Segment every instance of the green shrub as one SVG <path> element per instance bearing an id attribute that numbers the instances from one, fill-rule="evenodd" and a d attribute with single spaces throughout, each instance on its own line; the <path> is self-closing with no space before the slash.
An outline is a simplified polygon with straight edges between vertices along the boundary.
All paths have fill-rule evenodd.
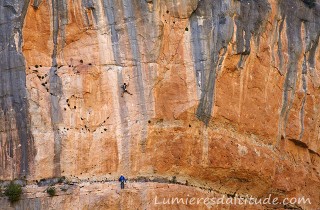
<path id="1" fill-rule="evenodd" d="M 63 176 L 58 179 L 58 183 L 63 183 L 65 180 L 66 179 L 65 176 Z"/>
<path id="2" fill-rule="evenodd" d="M 177 182 L 176 176 L 173 176 L 171 181 L 169 182 L 176 184 Z"/>
<path id="3" fill-rule="evenodd" d="M 13 183 L 15 182 L 10 182 L 10 184 L 6 187 L 5 192 L 4 194 L 6 195 L 11 203 L 13 203 L 19 200 L 20 200 L 20 198 L 22 193 L 22 189 L 20 185 L 18 184 Z"/>
<path id="4" fill-rule="evenodd" d="M 49 195 L 52 196 L 56 195 L 56 189 L 53 187 L 48 187 L 47 190 L 46 190 Z"/>

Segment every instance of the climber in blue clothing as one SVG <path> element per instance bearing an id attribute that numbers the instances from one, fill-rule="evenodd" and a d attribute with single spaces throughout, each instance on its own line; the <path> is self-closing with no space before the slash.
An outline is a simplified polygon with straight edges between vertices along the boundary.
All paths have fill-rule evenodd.
<path id="1" fill-rule="evenodd" d="M 121 173 L 120 179 L 119 177 L 119 182 L 121 182 L 121 189 L 124 189 L 124 182 L 126 182 L 127 181 L 123 175 Z"/>

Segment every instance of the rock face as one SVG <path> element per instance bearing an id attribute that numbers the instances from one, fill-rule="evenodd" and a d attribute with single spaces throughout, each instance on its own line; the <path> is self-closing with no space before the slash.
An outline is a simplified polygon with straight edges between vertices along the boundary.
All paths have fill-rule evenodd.
<path id="1" fill-rule="evenodd" d="M 1 153 L 0 157 L 1 161 L 1 166 L 0 173 L 2 179 L 18 177 L 23 177 L 31 173 L 31 168 L 34 161 L 34 146 L 29 115 L 29 110 L 27 94 L 25 61 L 22 50 L 22 30 L 25 16 L 28 6 L 28 2 L 19 3 L 16 1 L 10 1 L 6 0 L 0 2 L 0 90 L 0 129 Z"/>
<path id="2" fill-rule="evenodd" d="M 320 208 L 320 80 L 320 49 L 318 45 L 320 33 L 320 0 L 314 0 L 162 0 L 41 0 L 9 1 L 0 1 L 0 180 L 25 179 L 31 184 L 42 179 L 58 178 L 64 176 L 80 185 L 84 181 L 114 180 L 122 173 L 130 179 L 145 177 L 151 182 L 165 182 L 173 177 L 180 183 L 188 182 L 192 191 L 202 193 L 198 188 L 209 189 L 223 195 L 251 195 L 260 199 L 269 195 L 281 197 L 310 197 L 312 204 L 295 204 L 295 208 L 312 209 Z M 76 203 L 78 209 L 103 209 L 132 208 L 163 209 L 158 206 L 150 206 L 154 195 L 164 194 L 181 196 L 189 191 L 182 185 L 172 185 L 163 188 L 164 183 L 149 183 L 151 190 L 146 193 L 144 184 L 137 182 L 124 198 L 113 192 L 114 186 L 107 184 L 107 193 L 100 197 L 98 191 L 106 188 L 105 184 L 98 184 L 90 190 L 93 201 Z M 77 186 L 68 196 L 61 194 L 53 200 L 40 193 L 35 200 L 31 192 L 24 196 L 20 208 L 35 205 L 42 209 L 55 208 L 68 208 L 73 205 L 71 199 L 82 197 Z M 129 83 L 128 90 L 132 95 L 125 93 L 122 98 L 122 83 Z M 124 199 L 130 199 L 129 206 L 119 205 Z M 0 205 L 9 205 L 2 199 Z M 60 202 L 62 206 L 55 206 L 54 202 Z M 270 208 L 283 208 L 289 206 L 280 206 Z"/>

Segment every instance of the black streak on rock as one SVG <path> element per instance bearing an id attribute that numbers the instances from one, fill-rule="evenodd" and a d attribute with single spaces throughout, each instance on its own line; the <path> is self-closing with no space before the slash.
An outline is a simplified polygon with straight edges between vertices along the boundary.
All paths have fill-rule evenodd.
<path id="1" fill-rule="evenodd" d="M 279 5 L 281 12 L 282 19 L 286 22 L 286 29 L 289 59 L 287 68 L 285 74 L 286 77 L 283 89 L 283 100 L 279 123 L 279 134 L 278 140 L 280 142 L 281 136 L 285 136 L 285 131 L 290 111 L 295 97 L 296 89 L 296 85 L 298 74 L 298 62 L 302 54 L 305 55 L 302 70 L 302 80 L 304 93 L 306 94 L 307 90 L 307 85 L 306 74 L 309 73 L 314 77 L 315 65 L 315 53 L 318 46 L 320 31 L 320 5 L 316 4 L 314 6 L 310 7 L 306 1 L 296 0 L 290 1 L 279 1 Z M 302 108 L 300 112 L 301 124 L 301 130 L 299 139 L 301 140 L 303 136 L 304 124 L 303 126 L 304 110 L 304 104 L 306 99 L 304 96 Z M 306 36 L 302 37 L 301 27 L 304 27 Z M 304 38 L 305 44 L 304 50 L 303 48 L 302 42 Z M 280 61 L 282 60 L 282 55 L 279 51 Z M 279 46 L 281 46 L 281 40 L 279 35 Z M 282 33 L 281 29 L 278 33 Z"/>
<path id="2" fill-rule="evenodd" d="M 50 96 L 51 104 L 51 118 L 52 126 L 54 133 L 54 176 L 60 176 L 61 174 L 60 155 L 61 157 L 61 137 L 58 129 L 58 125 L 62 120 L 62 114 L 61 109 L 59 105 L 59 101 L 63 94 L 62 89 L 62 83 L 61 79 L 55 72 L 56 68 L 52 67 L 50 70 L 49 78 L 50 90 L 53 94 Z M 58 37 L 60 36 L 61 40 L 61 48 L 65 47 L 64 46 L 65 34 L 65 26 L 68 20 L 67 13 L 67 4 L 65 0 L 52 0 L 53 27 L 53 41 L 54 47 L 52 57 L 52 66 L 56 66 L 57 64 Z"/>
<path id="3" fill-rule="evenodd" d="M 250 53 L 250 43 L 252 34 L 256 39 L 256 44 L 259 44 L 259 36 L 263 23 L 270 8 L 269 4 L 267 0 L 242 0 L 236 3 L 229 0 L 225 1 L 219 0 L 220 1 L 202 0 L 199 4 L 197 9 L 190 18 L 191 26 L 193 50 L 194 59 L 197 81 L 200 93 L 200 102 L 196 112 L 197 117 L 207 125 L 211 118 L 214 96 L 216 78 L 219 72 L 226 50 L 228 44 L 231 40 L 235 29 L 233 28 L 234 22 L 237 27 L 236 35 L 237 51 L 241 56 L 238 67 L 242 67 L 246 58 Z M 237 8 L 232 8 L 232 5 L 236 5 Z M 232 17 L 235 13 L 235 18 Z M 220 52 L 223 52 L 221 56 Z"/>
<path id="4" fill-rule="evenodd" d="M 23 178 L 30 174 L 30 165 L 32 164 L 35 152 L 33 138 L 30 129 L 30 120 L 28 110 L 28 103 L 27 101 L 25 63 L 23 55 L 21 51 L 22 35 L 22 28 L 29 1 L 21 1 L 15 3 L 11 1 L 2 1 L 0 4 L 0 142 L 5 143 L 0 146 L 1 150 L 0 161 L 0 176 L 4 179 Z M 17 44 L 14 40 L 15 34 L 19 38 Z M 11 162 L 14 164 L 7 164 Z"/>

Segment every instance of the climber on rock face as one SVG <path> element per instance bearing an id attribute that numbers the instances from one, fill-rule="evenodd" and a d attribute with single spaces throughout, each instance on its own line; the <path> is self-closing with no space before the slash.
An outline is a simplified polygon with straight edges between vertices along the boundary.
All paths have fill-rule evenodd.
<path id="1" fill-rule="evenodd" d="M 120 178 L 119 176 L 119 181 L 121 184 L 121 189 L 124 189 L 124 182 L 126 182 L 127 181 L 123 175 L 121 174 Z"/>
<path id="2" fill-rule="evenodd" d="M 122 91 L 123 89 L 121 96 L 122 98 L 124 94 L 124 93 L 129 93 L 127 94 L 134 95 L 132 94 L 129 92 L 128 92 L 127 87 L 130 85 L 125 83 L 122 85 L 121 84 Z"/>

